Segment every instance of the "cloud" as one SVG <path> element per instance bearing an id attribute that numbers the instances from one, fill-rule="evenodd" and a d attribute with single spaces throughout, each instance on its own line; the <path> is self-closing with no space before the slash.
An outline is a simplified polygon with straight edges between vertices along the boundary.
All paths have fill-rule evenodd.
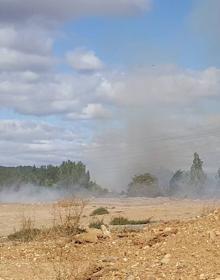
<path id="1" fill-rule="evenodd" d="M 31 54 L 20 52 L 18 51 L 5 48 L 0 48 L 0 71 L 19 71 L 17 70 L 26 71 L 30 70 L 33 71 L 45 71 L 51 68 L 55 65 L 55 61 L 52 57 L 35 54 Z"/>
<path id="2" fill-rule="evenodd" d="M 89 51 L 78 49 L 77 50 L 70 52 L 67 53 L 66 56 L 67 61 L 75 70 L 80 71 L 97 71 L 102 69 L 103 68 L 103 64 L 101 60 L 97 57 L 93 51 Z"/>
<path id="3" fill-rule="evenodd" d="M 5 26 L 0 26 L 0 72 L 15 71 L 13 72 L 22 71 L 29 71 L 33 72 L 40 71 L 50 71 L 56 64 L 56 60 L 53 56 L 52 52 L 53 40 L 48 32 L 42 30 L 35 26 L 25 26 L 21 27 Z"/>
<path id="4" fill-rule="evenodd" d="M 112 82 L 104 80 L 101 86 L 102 90 L 99 94 L 102 96 L 102 93 L 108 99 L 122 106 L 143 106 L 154 103 L 159 103 L 167 105 L 172 104 L 189 104 L 195 101 L 199 101 L 203 98 L 212 97 L 219 97 L 220 79 L 220 70 L 216 68 L 208 68 L 202 71 L 183 70 L 173 67 L 159 67 L 153 70 L 149 69 L 136 70 L 121 74 L 114 78 Z"/>
<path id="5" fill-rule="evenodd" d="M 187 108 L 209 98 L 219 100 L 220 76 L 220 70 L 216 68 L 211 68 L 201 71 L 192 71 L 175 69 L 169 70 L 167 68 L 159 70 L 134 70 L 127 73 L 113 72 L 107 72 L 100 74 L 92 74 L 88 75 L 80 74 L 73 75 L 69 74 L 56 74 L 52 73 L 46 74 L 27 71 L 16 73 L 4 73 L 0 74 L 0 108 L 7 108 L 22 114 L 42 116 L 55 115 L 84 118 L 101 118 L 109 116 L 109 109 L 113 112 L 112 116 L 116 117 L 117 110 L 135 107 L 146 108 L 150 108 L 154 105 L 161 104 L 166 108 L 170 106 L 179 106 Z"/>
<path id="6" fill-rule="evenodd" d="M 28 53 L 38 53 L 42 55 L 46 55 L 51 54 L 53 44 L 53 40 L 50 36 L 50 35 L 46 30 L 32 25 L 33 26 L 16 26 L 16 29 L 14 26 L 10 25 L 11 26 L 0 26 L 0 47 L 3 48 L 11 49 Z"/>
<path id="7" fill-rule="evenodd" d="M 37 0 L 39 1 L 31 0 L 9 0 L 0 0 L 0 21 L 5 22 L 25 21 L 25 20 L 38 17 L 45 19 L 51 19 L 56 21 L 63 20 L 71 19 L 82 16 L 101 15 L 130 14 L 150 8 L 150 0 L 92 0 L 63 0 L 62 2 L 58 1 L 48 0 Z"/>
<path id="8" fill-rule="evenodd" d="M 59 163 L 63 160 L 70 158 L 80 158 L 81 146 L 82 140 L 78 130 L 77 133 L 70 129 L 63 128 L 42 122 L 38 122 L 13 120 L 0 120 L 0 132 L 1 136 L 0 143 L 1 163 L 7 165 L 26 164 Z"/>
<path id="9" fill-rule="evenodd" d="M 85 105 L 87 106 L 83 108 L 82 109 L 81 113 L 71 113 L 67 114 L 67 118 L 70 119 L 76 119 L 89 120 L 93 119 L 96 120 L 100 119 L 103 120 L 111 117 L 111 112 L 101 104 L 96 104 L 92 103 L 92 104 Z"/>

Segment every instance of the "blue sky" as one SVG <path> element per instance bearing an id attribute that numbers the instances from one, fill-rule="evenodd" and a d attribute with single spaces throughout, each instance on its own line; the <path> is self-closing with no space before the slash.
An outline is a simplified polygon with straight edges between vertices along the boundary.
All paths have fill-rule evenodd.
<path id="1" fill-rule="evenodd" d="M 205 54 L 208 50 L 208 42 L 202 41 L 202 36 L 193 29 L 191 15 L 195 6 L 195 1 L 189 0 L 183 1 L 169 0 L 165 1 L 157 0 L 153 3 L 150 11 L 140 13 L 132 17 L 123 16 L 105 17 L 94 17 L 82 18 L 63 24 L 61 36 L 56 40 L 54 50 L 56 55 L 62 56 L 67 50 L 81 46 L 94 50 L 106 62 L 108 66 L 119 66 L 124 67 L 131 66 L 139 66 L 157 64 L 175 64 L 181 67 L 187 67 L 195 69 L 204 68 L 210 66 L 211 62 L 207 59 Z"/>
<path id="2" fill-rule="evenodd" d="M 186 168 L 190 166 L 192 155 L 195 150 L 201 154 L 207 164 L 206 168 L 212 171 L 217 169 L 220 161 L 218 144 L 220 87 L 220 63 L 219 48 L 220 2 L 216 0 L 94 0 L 71 0 L 55 1 L 52 6 L 50 0 L 42 0 L 15 0 L 0 3 L 0 165 L 61 163 L 65 159 L 82 160 L 87 163 L 95 179 L 105 185 L 117 186 L 125 184 L 134 173 L 145 171 L 155 171 L 161 168 L 172 170 L 176 168 Z"/>

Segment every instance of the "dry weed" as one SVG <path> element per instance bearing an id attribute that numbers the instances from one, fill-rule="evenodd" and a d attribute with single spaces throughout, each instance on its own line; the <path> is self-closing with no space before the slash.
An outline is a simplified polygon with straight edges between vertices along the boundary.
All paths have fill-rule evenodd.
<path id="1" fill-rule="evenodd" d="M 33 240 L 36 236 L 40 234 L 41 231 L 38 229 L 34 227 L 35 222 L 34 221 L 31 217 L 26 217 L 24 214 L 21 218 L 20 226 L 19 230 L 14 232 L 14 233 L 9 235 L 8 238 L 10 240 L 18 240 L 24 242 L 28 242 Z"/>
<path id="2" fill-rule="evenodd" d="M 83 212 L 84 209 L 88 202 L 81 199 L 72 198 L 74 199 L 69 199 L 61 200 L 57 202 L 53 205 L 53 213 L 52 211 L 53 219 L 53 226 L 51 230 L 52 231 L 61 235 L 67 236 L 68 235 L 73 235 L 81 232 L 80 226 L 80 222 Z"/>

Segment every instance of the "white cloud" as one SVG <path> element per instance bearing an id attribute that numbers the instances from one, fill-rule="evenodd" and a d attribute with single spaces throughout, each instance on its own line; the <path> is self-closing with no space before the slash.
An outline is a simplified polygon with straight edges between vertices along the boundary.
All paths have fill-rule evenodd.
<path id="1" fill-rule="evenodd" d="M 93 119 L 95 120 L 102 119 L 100 120 L 106 119 L 111 117 L 111 112 L 101 104 L 93 104 L 95 103 L 86 105 L 86 107 L 82 108 L 82 109 L 81 113 L 71 113 L 67 114 L 67 118 L 70 119 L 74 119 L 89 120 Z"/>
<path id="2" fill-rule="evenodd" d="M 52 50 L 53 40 L 50 36 L 50 35 L 46 30 L 33 25 L 29 26 L 22 26 L 24 27 L 19 26 L 15 26 L 9 25 L 11 26 L 1 26 L 0 29 L 0 47 L 3 48 L 7 48 L 28 53 L 38 53 L 42 55 L 46 55 L 50 54 Z"/>
<path id="3" fill-rule="evenodd" d="M 220 81 L 220 70 L 215 68 L 211 68 L 201 71 L 180 70 L 175 68 L 170 70 L 168 69 L 162 69 L 158 68 L 157 70 L 137 70 L 129 73 L 123 74 L 114 80 L 111 85 L 104 81 L 104 93 L 106 97 L 122 105 L 135 106 L 144 106 L 151 103 L 176 104 L 190 104 L 195 101 L 199 101 L 203 98 L 212 97 L 219 97 Z"/>
<path id="4" fill-rule="evenodd" d="M 66 56 L 67 61 L 75 70 L 80 71 L 95 71 L 100 70 L 103 68 L 103 64 L 101 60 L 97 57 L 93 51 L 88 51 L 84 50 L 78 49 L 77 50 L 70 52 L 67 53 Z"/>
<path id="5" fill-rule="evenodd" d="M 135 70 L 126 74 L 124 73 L 107 73 L 87 75 L 79 74 L 74 75 L 68 74 L 44 74 L 27 71 L 19 73 L 4 73 L 0 74 L 0 108 L 7 108 L 22 114 L 45 116 L 53 114 L 58 114 L 64 117 L 68 115 L 73 118 L 81 116 L 83 118 L 97 118 L 105 117 L 110 115 L 106 108 L 109 107 L 114 110 L 132 107 L 150 108 L 161 104 L 165 107 L 178 107 L 187 108 L 208 98 L 214 98 L 219 101 L 220 77 L 220 70 L 215 68 L 209 68 L 202 71 L 190 71 L 174 69 L 169 71 L 167 70 L 158 70 L 154 72 L 146 70 L 139 71 Z M 115 112 L 112 116 L 116 117 Z"/>
<path id="6" fill-rule="evenodd" d="M 53 66 L 54 66 L 55 61 L 52 57 L 40 55 L 38 54 L 31 54 L 5 48 L 0 48 L 0 71 L 18 71 L 16 70 L 27 71 L 29 70 L 34 71 L 44 71 L 49 69 Z"/>
<path id="7" fill-rule="evenodd" d="M 82 140 L 78 130 L 76 134 L 74 131 L 45 123 L 38 122 L 38 123 L 29 121 L 9 120 L 0 120 L 0 135 L 1 133 L 0 145 L 1 163 L 6 165 L 27 164 L 39 164 L 58 163 L 69 158 L 80 158 Z"/>

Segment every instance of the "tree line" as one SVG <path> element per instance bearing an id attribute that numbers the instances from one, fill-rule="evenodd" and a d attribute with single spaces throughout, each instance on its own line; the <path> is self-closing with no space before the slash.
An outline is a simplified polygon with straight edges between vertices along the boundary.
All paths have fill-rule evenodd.
<path id="1" fill-rule="evenodd" d="M 194 154 L 193 162 L 189 171 L 177 170 L 173 175 L 169 182 L 169 186 L 164 186 L 161 188 L 159 181 L 157 177 L 149 173 L 142 174 L 134 176 L 131 182 L 128 186 L 127 193 L 128 196 L 144 196 L 148 197 L 165 196 L 179 196 L 183 197 L 214 196 L 220 196 L 220 168 L 218 171 L 216 176 L 214 180 L 210 180 L 203 170 L 203 162 L 197 153 Z"/>
<path id="2" fill-rule="evenodd" d="M 104 193 L 107 191 L 101 188 L 96 182 L 92 181 L 90 177 L 90 173 L 87 169 L 85 164 L 80 161 L 79 162 L 75 162 L 68 160 L 70 161 L 64 161 L 61 165 L 57 166 L 51 165 L 47 165 L 38 167 L 34 166 L 26 166 L 8 167 L 0 166 L 0 188 L 7 188 L 12 186 L 18 189 L 22 186 L 31 184 L 32 185 L 47 187 L 56 188 L 54 187 L 60 188 L 60 187 L 64 188 L 69 189 L 77 187 L 92 192 L 97 192 Z"/>

